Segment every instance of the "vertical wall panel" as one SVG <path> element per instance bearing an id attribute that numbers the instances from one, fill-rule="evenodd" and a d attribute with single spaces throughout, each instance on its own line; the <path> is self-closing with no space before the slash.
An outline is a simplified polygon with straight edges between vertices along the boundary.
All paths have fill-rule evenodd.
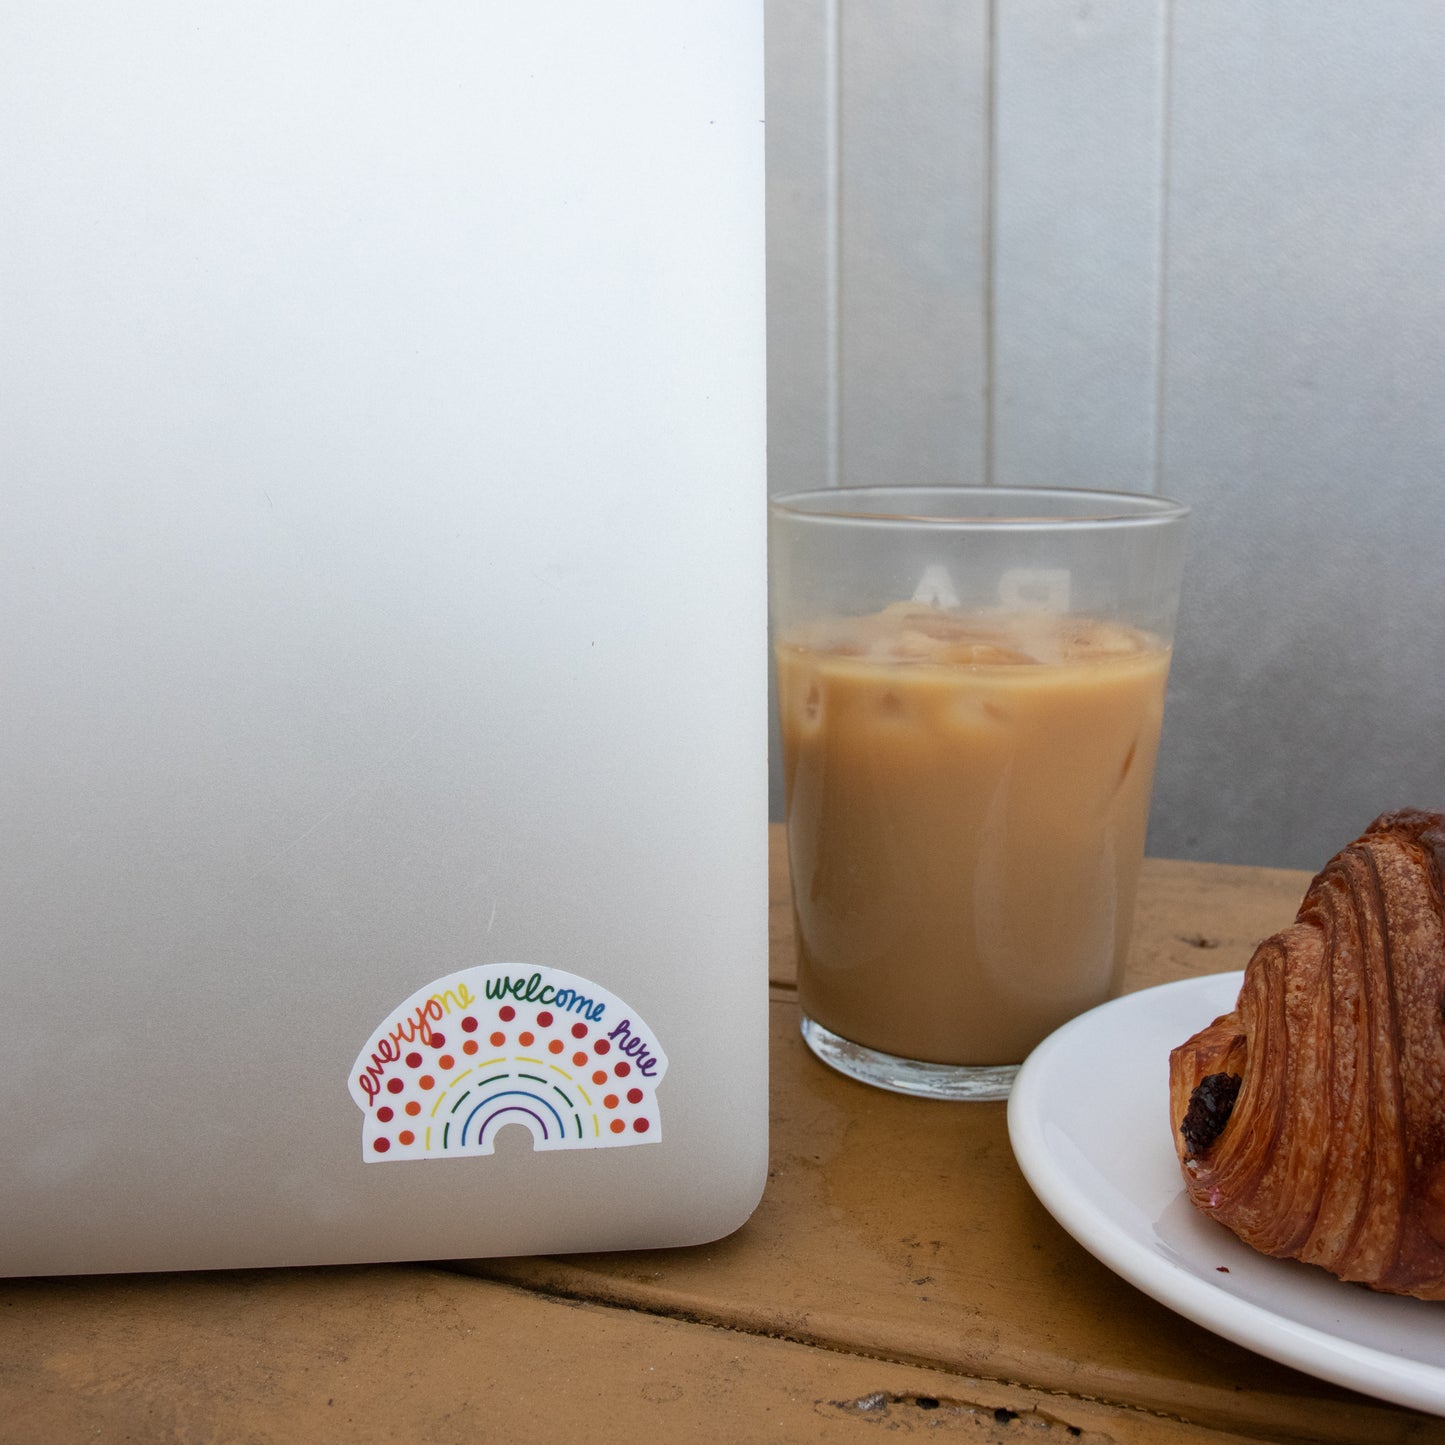
<path id="1" fill-rule="evenodd" d="M 1435 616 L 1445 565 L 1445 511 L 1436 505 L 1445 430 L 1445 9 L 1433 1 L 1113 0 L 908 0 L 769 0 L 773 487 L 822 480 L 1055 480 L 1158 489 L 1194 505 L 1191 554 L 1149 843 L 1156 854 L 1314 867 L 1380 810 L 1405 803 L 1445 808 L 1445 626 Z"/>
<path id="2" fill-rule="evenodd" d="M 986 333 L 989 74 L 989 7 L 985 0 L 912 0 L 905 5 L 839 0 L 839 238 L 838 265 L 841 480 L 849 483 L 982 481 L 986 459 Z"/>
<path id="3" fill-rule="evenodd" d="M 769 439 L 769 489 L 772 493 L 837 483 L 835 254 L 836 250 L 836 0 L 769 0 L 766 10 L 767 132 Z"/>
<path id="4" fill-rule="evenodd" d="M 1445 513 L 1439 505 L 1445 417 L 1445 8 L 1415 0 L 1299 5 L 1278 0 L 1220 0 L 1176 7 L 1162 486 L 1195 506 L 1191 565 L 1166 728 L 1151 848 L 1162 853 L 1315 867 L 1385 808 L 1404 804 L 1445 807 L 1445 626 L 1438 607 L 1445 567 Z"/>
<path id="5" fill-rule="evenodd" d="M 1156 480 L 1155 453 L 1165 74 L 1166 0 L 1008 0 L 997 9 L 993 335 L 993 479 L 1002 484 L 1054 484 L 1153 490 Z"/>

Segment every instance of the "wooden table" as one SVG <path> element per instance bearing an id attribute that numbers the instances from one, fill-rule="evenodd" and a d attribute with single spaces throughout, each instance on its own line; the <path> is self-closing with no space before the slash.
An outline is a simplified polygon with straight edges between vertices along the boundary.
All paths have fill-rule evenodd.
<path id="1" fill-rule="evenodd" d="M 913 1436 L 970 1441 L 1205 1442 L 1246 1439 L 1445 1442 L 1445 1423 L 1316 1382 L 1199 1329 L 1131 1288 L 1078 1247 L 1037 1204 L 1011 1158 L 1003 1104 L 942 1104 L 876 1092 L 834 1074 L 809 1056 L 798 1035 L 785 859 L 774 828 L 772 917 L 772 1156 L 769 1186 L 754 1219 L 728 1240 L 688 1250 L 431 1265 L 11 1282 L 0 1284 L 0 1439 L 7 1441 L 657 1441 L 856 1441 Z M 1146 865 L 1128 986 L 1242 967 L 1257 940 L 1293 918 L 1307 874 L 1150 860 Z"/>

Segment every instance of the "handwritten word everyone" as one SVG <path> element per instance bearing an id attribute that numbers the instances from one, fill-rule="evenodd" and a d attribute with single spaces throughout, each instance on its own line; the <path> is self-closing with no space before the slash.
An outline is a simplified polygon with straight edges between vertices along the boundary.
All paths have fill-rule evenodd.
<path id="1" fill-rule="evenodd" d="M 401 1058 L 403 1045 L 417 1041 L 427 1044 L 432 1042 L 432 1023 L 440 1021 L 455 1009 L 461 1010 L 471 1007 L 477 1000 L 466 984 L 460 984 L 456 989 L 433 995 L 417 1007 L 412 1015 L 403 1019 L 380 1039 L 370 1061 L 358 1077 L 358 1084 L 369 1100 L 373 1102 L 382 1089 L 382 1079 L 387 1066 Z"/>

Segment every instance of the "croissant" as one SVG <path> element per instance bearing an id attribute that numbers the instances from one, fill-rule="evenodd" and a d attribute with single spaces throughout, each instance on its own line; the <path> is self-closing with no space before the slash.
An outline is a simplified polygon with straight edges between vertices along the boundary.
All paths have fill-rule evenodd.
<path id="1" fill-rule="evenodd" d="M 1303 1260 L 1378 1291 L 1445 1299 L 1445 843 L 1445 815 L 1412 810 L 1383 815 L 1318 873 L 1306 893 L 1295 924 L 1261 943 L 1248 964 L 1236 1007 L 1171 1052 L 1170 1103 L 1175 1142 L 1188 1195 L 1197 1207 L 1265 1254 Z"/>

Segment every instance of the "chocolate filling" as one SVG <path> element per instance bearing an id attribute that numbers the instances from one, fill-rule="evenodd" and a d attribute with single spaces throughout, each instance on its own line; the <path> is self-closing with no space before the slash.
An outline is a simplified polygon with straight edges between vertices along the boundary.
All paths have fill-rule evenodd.
<path id="1" fill-rule="evenodd" d="M 1189 1104 L 1180 1128 L 1189 1157 L 1201 1154 L 1215 1142 L 1227 1124 L 1236 1102 L 1242 1080 L 1240 1074 L 1216 1073 L 1205 1076 L 1192 1092 Z"/>

